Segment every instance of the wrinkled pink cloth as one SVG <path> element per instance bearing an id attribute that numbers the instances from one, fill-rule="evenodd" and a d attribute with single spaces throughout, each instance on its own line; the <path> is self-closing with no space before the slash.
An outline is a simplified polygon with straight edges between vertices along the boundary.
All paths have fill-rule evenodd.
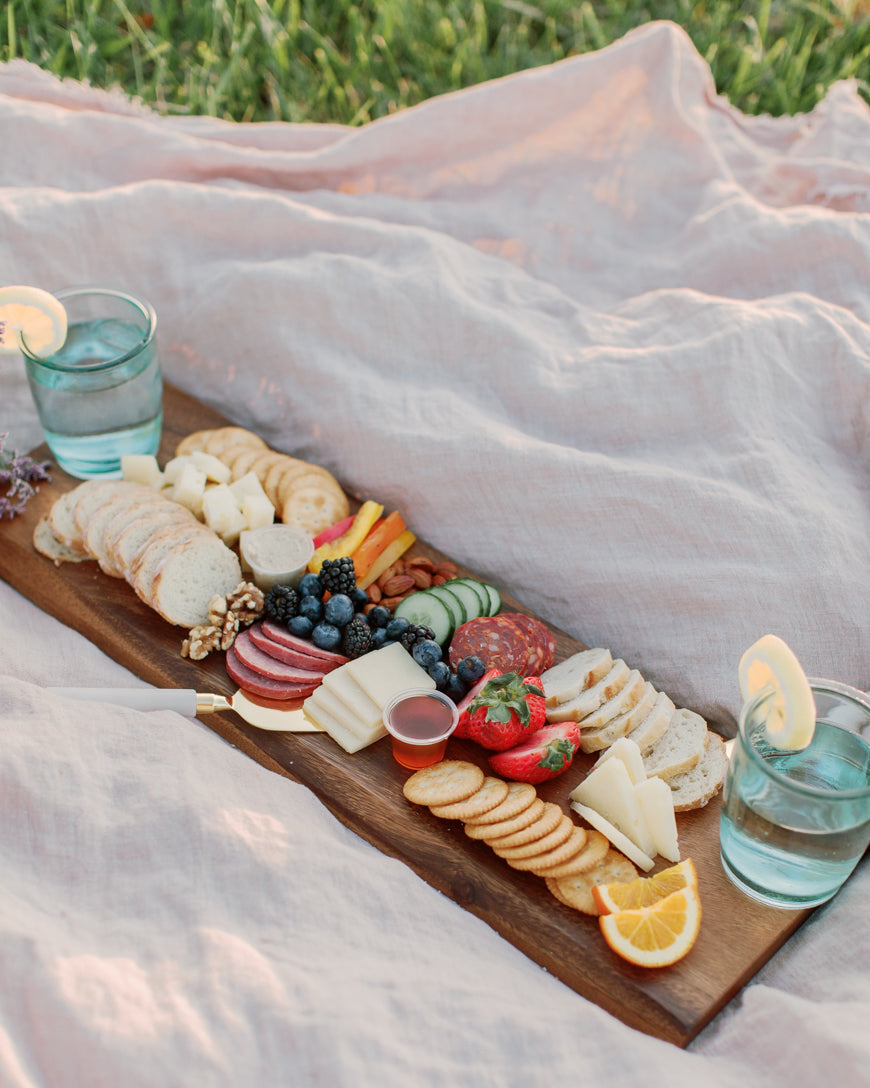
<path id="1" fill-rule="evenodd" d="M 4 281 L 57 287 L 99 281 L 139 291 L 156 305 L 165 377 L 284 450 L 326 464 L 358 495 L 401 509 L 415 531 L 589 645 L 608 646 L 674 699 L 730 729 L 738 707 L 737 660 L 751 641 L 771 630 L 792 644 L 807 672 L 870 688 L 870 112 L 851 83 L 837 84 L 812 114 L 789 119 L 745 117 L 716 94 L 709 70 L 678 27 L 654 22 L 602 51 L 433 100 L 362 129 L 160 117 L 125 98 L 54 78 L 20 61 L 0 67 L 0 264 Z M 46 685 L 135 683 L 123 669 L 0 583 L 0 845 L 4 890 L 0 900 L 0 1083 L 16 1088 L 74 1086 L 640 1083 L 652 1071 L 671 1084 L 815 1085 L 834 1070 L 843 1084 L 866 1081 L 870 950 L 867 866 L 807 924 L 685 1052 L 630 1030 L 547 975 L 485 926 L 342 827 L 307 790 L 261 769 L 199 724 L 172 714 L 85 708 L 39 690 Z M 0 370 L 0 427 L 21 450 L 42 440 L 20 366 Z"/>

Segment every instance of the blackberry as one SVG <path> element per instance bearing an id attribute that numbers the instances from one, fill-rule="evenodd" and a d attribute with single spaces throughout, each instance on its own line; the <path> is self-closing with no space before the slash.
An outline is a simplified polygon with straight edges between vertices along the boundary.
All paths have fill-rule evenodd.
<path id="1" fill-rule="evenodd" d="M 295 588 L 285 585 L 278 584 L 270 588 L 265 595 L 264 606 L 267 617 L 279 624 L 286 627 L 290 619 L 298 614 L 299 602 L 299 594 Z"/>
<path id="2" fill-rule="evenodd" d="M 350 658 L 357 658 L 374 649 L 373 633 L 365 617 L 357 614 L 344 629 L 341 646 L 343 654 Z"/>
<path id="3" fill-rule="evenodd" d="M 333 560 L 325 559 L 319 573 L 319 577 L 324 589 L 332 594 L 345 594 L 350 596 L 356 588 L 356 576 L 352 557 L 343 557 Z"/>
<path id="4" fill-rule="evenodd" d="M 435 634 L 433 630 L 425 625 L 412 623 L 399 635 L 399 640 L 408 652 L 412 652 L 414 644 L 418 641 L 425 640 L 435 640 Z"/>

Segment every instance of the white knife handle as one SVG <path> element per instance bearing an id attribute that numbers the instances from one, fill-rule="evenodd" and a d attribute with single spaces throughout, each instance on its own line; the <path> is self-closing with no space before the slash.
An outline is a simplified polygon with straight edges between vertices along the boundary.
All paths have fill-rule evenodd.
<path id="1" fill-rule="evenodd" d="M 132 689 L 94 688 L 74 688 L 52 687 L 47 689 L 67 697 L 80 700 L 104 702 L 144 711 L 159 710 L 173 710 L 187 717 L 195 717 L 197 712 L 197 692 L 192 689 L 170 689 L 154 688 Z"/>

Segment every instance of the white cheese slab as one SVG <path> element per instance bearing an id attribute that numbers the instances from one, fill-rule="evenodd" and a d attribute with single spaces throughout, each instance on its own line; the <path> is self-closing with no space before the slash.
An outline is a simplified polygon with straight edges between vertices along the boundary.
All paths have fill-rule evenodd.
<path id="1" fill-rule="evenodd" d="M 432 690 L 436 687 L 435 682 L 399 643 L 393 643 L 349 662 L 340 668 L 346 669 L 371 699 L 382 711 L 393 696 L 406 689 L 419 688 Z"/>
<path id="2" fill-rule="evenodd" d="M 626 836 L 646 855 L 655 855 L 655 843 L 648 827 L 627 768 L 620 759 L 610 759 L 593 768 L 585 780 L 571 792 L 571 799 L 593 809 Z"/>
<path id="3" fill-rule="evenodd" d="M 635 844 L 595 810 L 576 801 L 572 801 L 571 808 L 579 814 L 583 819 L 607 838 L 615 848 L 621 852 L 643 871 L 648 871 L 654 867 L 654 860 L 638 848 Z"/>

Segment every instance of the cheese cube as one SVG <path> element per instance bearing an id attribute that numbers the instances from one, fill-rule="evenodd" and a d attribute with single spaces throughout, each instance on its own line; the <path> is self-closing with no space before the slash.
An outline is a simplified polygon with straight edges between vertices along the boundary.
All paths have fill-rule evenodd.
<path id="1" fill-rule="evenodd" d="M 654 842 L 656 852 L 675 864 L 680 861 L 677 826 L 674 809 L 672 791 L 665 781 L 655 776 L 635 785 L 635 793 Z"/>
<path id="2" fill-rule="evenodd" d="M 604 762 L 594 768 L 583 782 L 571 792 L 570 799 L 594 810 L 626 836 L 645 854 L 651 856 L 655 855 L 655 843 L 648 827 L 627 768 L 621 760 L 616 758 Z"/>
<path id="3" fill-rule="evenodd" d="M 232 477 L 231 469 L 214 455 L 201 451 L 195 451 L 191 456 L 194 465 L 206 474 L 207 479 L 220 484 L 228 484 Z"/>
<path id="4" fill-rule="evenodd" d="M 241 532 L 246 526 L 245 520 L 236 502 L 235 496 L 226 484 L 218 484 L 205 490 L 202 502 L 202 513 L 205 523 L 229 545 L 236 542 Z"/>
<path id="5" fill-rule="evenodd" d="M 168 461 L 164 468 L 164 483 L 172 485 L 178 482 L 184 468 L 188 465 L 193 464 L 191 455 L 179 455 Z"/>
<path id="6" fill-rule="evenodd" d="M 248 472 L 237 480 L 229 484 L 230 488 L 234 494 L 240 507 L 245 496 L 248 495 L 260 495 L 267 497 L 259 478 L 254 472 Z"/>
<path id="7" fill-rule="evenodd" d="M 121 469 L 123 479 L 142 484 L 146 486 L 158 488 L 162 485 L 163 476 L 155 456 L 148 454 L 121 454 Z"/>
<path id="8" fill-rule="evenodd" d="M 274 524 L 275 508 L 265 494 L 245 494 L 241 502 L 241 513 L 245 523 L 245 528 L 251 530 Z"/>
<path id="9" fill-rule="evenodd" d="M 206 475 L 191 462 L 184 466 L 171 492 L 172 499 L 191 510 L 197 517 L 201 517 L 206 484 Z"/>

